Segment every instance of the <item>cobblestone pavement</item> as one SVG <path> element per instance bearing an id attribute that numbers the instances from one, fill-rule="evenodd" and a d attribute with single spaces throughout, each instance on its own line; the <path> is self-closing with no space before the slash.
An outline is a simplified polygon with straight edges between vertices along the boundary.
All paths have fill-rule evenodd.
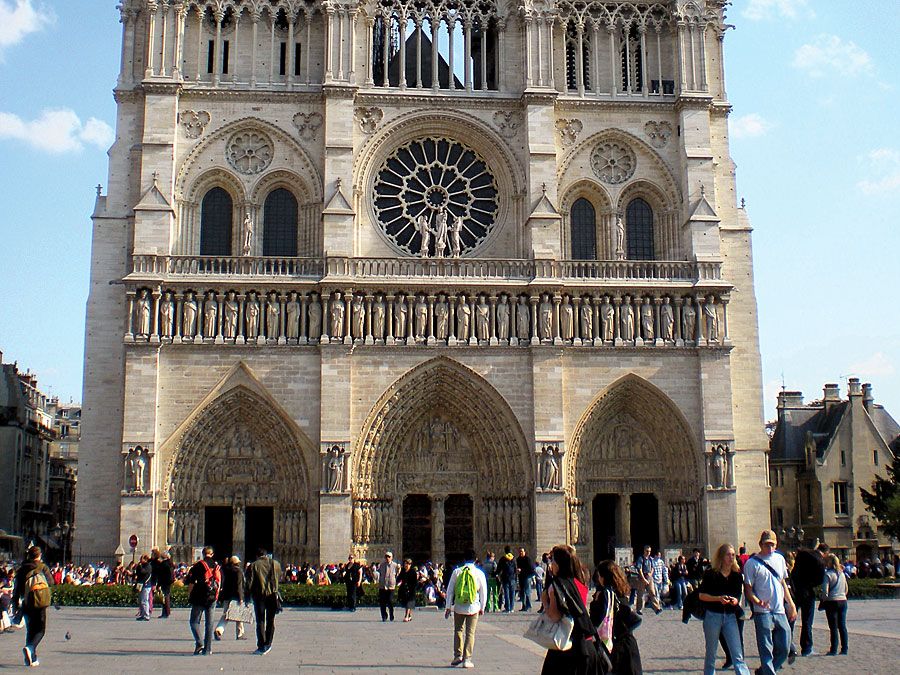
<path id="1" fill-rule="evenodd" d="M 49 629 L 39 651 L 43 670 L 55 673 L 204 673 L 265 671 L 276 673 L 421 673 L 447 668 L 452 654 L 452 624 L 434 610 L 417 611 L 413 622 L 381 622 L 376 609 L 362 609 L 355 613 L 290 609 L 278 618 L 274 649 L 267 657 L 253 656 L 254 638 L 236 643 L 232 628 L 209 657 L 192 657 L 192 641 L 187 622 L 187 610 L 177 610 L 171 619 L 142 623 L 133 621 L 134 611 L 129 609 L 67 608 L 49 611 Z M 900 658 L 900 601 L 852 602 L 849 611 L 850 657 L 815 656 L 800 659 L 784 673 L 813 673 L 817 675 L 895 672 Z M 646 673 L 696 673 L 702 670 L 702 628 L 697 620 L 683 626 L 679 613 L 668 611 L 659 616 L 648 615 L 637 634 Z M 543 653 L 538 646 L 521 637 L 530 617 L 517 612 L 511 615 L 487 615 L 479 622 L 475 654 L 476 672 L 524 675 L 540 672 Z M 24 636 L 20 632 L 0 635 L 0 671 L 22 668 L 21 648 Z M 816 617 L 814 638 L 817 653 L 827 651 L 828 632 L 823 613 Z M 758 665 L 752 622 L 747 623 L 745 639 L 751 669 Z"/>

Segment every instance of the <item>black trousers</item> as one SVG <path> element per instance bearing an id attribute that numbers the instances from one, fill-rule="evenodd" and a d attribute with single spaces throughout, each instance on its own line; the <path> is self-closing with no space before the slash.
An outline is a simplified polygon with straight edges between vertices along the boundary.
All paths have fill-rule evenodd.
<path id="1" fill-rule="evenodd" d="M 393 589 L 379 589 L 379 602 L 382 619 L 385 620 L 389 617 L 392 622 L 394 619 L 394 610 Z"/>
<path id="2" fill-rule="evenodd" d="M 44 636 L 46 628 L 46 609 L 25 608 L 23 612 L 26 624 L 26 645 L 31 648 L 32 652 L 36 657 L 37 648 Z"/>
<path id="3" fill-rule="evenodd" d="M 802 656 L 811 653 L 813 649 L 813 637 L 812 628 L 816 612 L 816 597 L 811 591 L 808 597 L 804 597 L 796 603 L 800 614 L 801 624 L 800 645 Z"/>
<path id="4" fill-rule="evenodd" d="M 277 602 L 277 596 L 254 597 L 253 599 L 256 621 L 257 649 L 263 649 L 272 645 L 275 629 L 275 621 Z"/>
<path id="5" fill-rule="evenodd" d="M 346 590 L 347 601 L 347 605 L 348 609 L 355 610 L 357 606 L 357 598 L 358 588 L 355 583 L 350 584 L 345 584 Z"/>

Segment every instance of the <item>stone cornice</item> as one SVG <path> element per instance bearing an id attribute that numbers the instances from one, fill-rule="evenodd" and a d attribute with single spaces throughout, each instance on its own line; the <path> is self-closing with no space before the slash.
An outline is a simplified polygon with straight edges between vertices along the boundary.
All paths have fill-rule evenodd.
<path id="1" fill-rule="evenodd" d="M 380 93 L 370 89 L 365 91 L 357 91 L 355 101 L 359 105 L 374 105 L 404 107 L 428 107 L 445 109 L 450 103 L 455 108 L 488 110 L 507 109 L 518 109 L 520 105 L 520 99 L 508 97 L 497 97 L 473 96 L 457 93 L 444 93 L 432 94 L 430 90 L 411 93 L 388 92 Z"/>
<path id="2" fill-rule="evenodd" d="M 322 85 L 322 92 L 325 98 L 338 99 L 352 99 L 355 97 L 358 88 L 354 85 L 330 84 Z"/>
<path id="3" fill-rule="evenodd" d="M 172 95 L 179 95 L 183 88 L 183 83 L 175 81 L 148 81 L 143 82 L 141 86 L 145 94 Z"/>
<path id="4" fill-rule="evenodd" d="M 224 101 L 238 101 L 252 103 L 299 103 L 303 104 L 320 103 L 325 99 L 321 90 L 309 91 L 284 91 L 232 89 L 185 87 L 181 93 L 181 98 L 187 100 Z"/>
<path id="5" fill-rule="evenodd" d="M 638 100 L 621 100 L 560 97 L 556 101 L 555 107 L 557 111 L 562 112 L 581 110 L 610 110 L 624 112 L 637 111 L 655 113 L 669 113 L 675 111 L 675 102 L 671 100 L 661 100 L 655 101 L 642 99 Z"/>
<path id="6" fill-rule="evenodd" d="M 714 104 L 712 96 L 705 94 L 682 94 L 675 100 L 675 111 L 680 112 L 685 109 L 711 109 Z"/>

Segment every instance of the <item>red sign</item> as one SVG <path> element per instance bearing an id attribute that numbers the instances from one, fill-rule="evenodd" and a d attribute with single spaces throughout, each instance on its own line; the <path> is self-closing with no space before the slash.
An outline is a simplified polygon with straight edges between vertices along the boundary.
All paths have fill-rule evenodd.
<path id="1" fill-rule="evenodd" d="M 129 544 L 132 550 L 136 549 L 139 542 L 139 538 L 136 534 L 132 534 L 129 539 Z"/>

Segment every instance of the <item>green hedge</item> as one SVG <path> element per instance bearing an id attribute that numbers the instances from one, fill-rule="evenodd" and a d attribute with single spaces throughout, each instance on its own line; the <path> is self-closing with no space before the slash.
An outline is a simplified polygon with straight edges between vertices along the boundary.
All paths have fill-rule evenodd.
<path id="1" fill-rule="evenodd" d="M 893 583 L 897 580 L 873 579 L 850 579 L 848 585 L 848 598 L 853 599 L 872 599 L 895 598 L 900 597 L 900 586 L 893 588 L 879 588 L 878 584 Z"/>
<path id="2" fill-rule="evenodd" d="M 137 593 L 131 585 L 103 585 L 89 586 L 59 585 L 52 588 L 53 605 L 60 606 L 135 607 L 138 602 Z M 296 584 L 283 584 L 281 589 L 284 605 L 294 607 L 330 607 L 344 605 L 346 598 L 345 585 L 316 586 Z M 377 588 L 371 584 L 363 586 L 364 592 L 357 603 L 361 606 L 378 606 Z M 188 607 L 187 587 L 175 586 L 172 590 L 172 606 L 177 607 Z M 418 604 L 423 604 L 421 596 Z"/>

